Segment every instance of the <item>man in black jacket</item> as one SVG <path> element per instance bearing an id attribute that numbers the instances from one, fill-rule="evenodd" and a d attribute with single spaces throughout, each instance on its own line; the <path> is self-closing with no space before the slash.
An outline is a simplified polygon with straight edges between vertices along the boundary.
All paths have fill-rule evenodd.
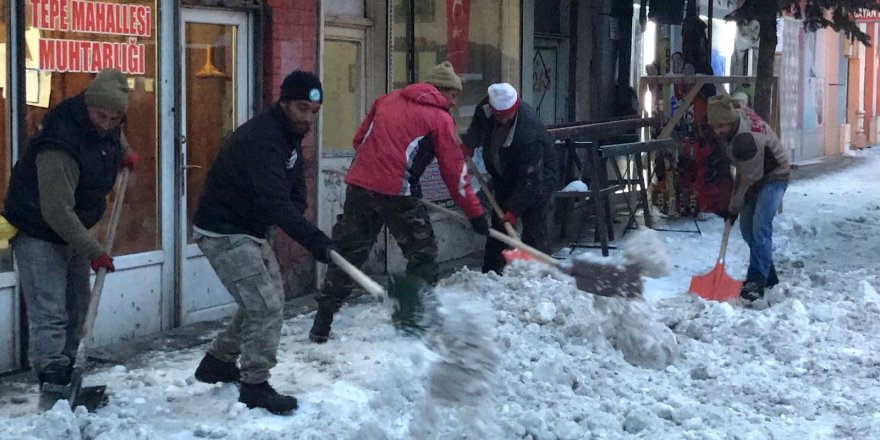
<path id="1" fill-rule="evenodd" d="M 508 83 L 494 84 L 488 88 L 488 95 L 477 107 L 471 123 L 462 141 L 469 149 L 483 148 L 483 157 L 487 170 L 492 178 L 492 188 L 495 197 L 504 213 L 504 218 L 499 218 L 493 211 L 492 224 L 495 229 L 503 230 L 503 223 L 509 223 L 515 227 L 518 219 L 522 221 L 522 241 L 542 251 L 547 251 L 547 216 L 548 202 L 556 189 L 557 173 L 557 156 L 543 122 L 531 106 L 519 100 L 515 89 Z M 489 237 L 486 242 L 483 268 L 483 272 L 494 271 L 500 273 L 506 263 L 501 253 L 506 245 Z"/>
<path id="2" fill-rule="evenodd" d="M 270 369 L 275 366 L 282 325 L 284 292 L 278 263 L 266 236 L 271 226 L 276 226 L 309 250 L 317 260 L 328 264 L 331 239 L 302 216 L 307 204 L 301 142 L 316 120 L 323 98 L 322 86 L 318 77 L 309 72 L 295 71 L 283 80 L 279 102 L 234 131 L 226 140 L 208 174 L 205 187 L 194 220 L 194 239 L 239 307 L 230 325 L 215 338 L 194 374 L 197 379 L 207 383 L 240 382 L 240 401 L 250 408 L 261 407 L 277 414 L 291 413 L 297 406 L 296 398 L 277 393 L 268 383 Z"/>
<path id="3" fill-rule="evenodd" d="M 41 389 L 41 407 L 49 408 L 59 396 L 58 390 L 69 383 L 90 297 L 89 268 L 114 270 L 113 261 L 89 231 L 104 216 L 106 196 L 112 191 L 119 167 L 134 168 L 139 156 L 127 148 L 121 126 L 128 106 L 128 87 L 125 74 L 109 68 L 99 73 L 82 94 L 63 100 L 46 114 L 24 153 L 13 169 L 5 205 L 5 217 L 20 231 L 11 241 L 28 316 L 30 363 L 38 377 Z"/>

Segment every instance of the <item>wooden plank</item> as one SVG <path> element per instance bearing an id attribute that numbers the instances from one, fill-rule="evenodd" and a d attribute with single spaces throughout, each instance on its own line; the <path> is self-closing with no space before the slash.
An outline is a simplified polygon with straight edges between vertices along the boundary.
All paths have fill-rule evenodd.
<path id="1" fill-rule="evenodd" d="M 661 139 L 651 141 L 621 144 L 609 145 L 600 147 L 600 157 L 607 158 L 646 152 L 657 151 L 677 148 L 678 144 L 674 139 Z"/>
<path id="2" fill-rule="evenodd" d="M 688 75 L 665 75 L 661 76 L 642 76 L 639 83 L 643 82 L 646 86 L 650 85 L 689 84 L 695 84 L 699 83 L 704 84 L 755 84 L 757 81 L 756 77 L 746 76 L 710 76 Z"/>
<path id="3" fill-rule="evenodd" d="M 660 121 L 659 117 L 655 117 L 649 118 L 639 118 L 591 124 L 585 124 L 568 127 L 548 129 L 548 134 L 552 140 L 562 140 L 571 139 L 581 141 L 606 139 L 618 135 L 625 134 L 628 132 L 639 128 L 658 125 Z"/>

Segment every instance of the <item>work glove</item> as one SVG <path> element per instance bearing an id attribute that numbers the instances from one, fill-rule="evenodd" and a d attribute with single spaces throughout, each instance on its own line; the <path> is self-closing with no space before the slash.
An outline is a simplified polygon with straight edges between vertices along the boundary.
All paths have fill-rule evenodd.
<path id="1" fill-rule="evenodd" d="M 734 224 L 738 216 L 738 214 L 730 212 L 729 210 L 722 210 L 715 213 L 730 223 L 732 227 L 733 223 Z"/>
<path id="2" fill-rule="evenodd" d="M 130 172 L 133 172 L 137 163 L 139 162 L 139 156 L 136 152 L 132 151 L 120 161 L 119 166 L 120 169 L 124 168 L 128 168 Z"/>
<path id="3" fill-rule="evenodd" d="M 96 274 L 101 267 L 106 268 L 107 272 L 111 272 L 115 271 L 115 267 L 113 263 L 113 259 L 106 253 L 102 253 L 100 256 L 92 260 L 91 261 L 91 267 Z"/>
<path id="4" fill-rule="evenodd" d="M 502 217 L 503 222 L 505 222 L 511 224 L 512 226 L 516 226 L 517 219 L 516 215 L 509 211 L 507 211 L 506 213 L 505 211 L 503 218 Z"/>
<path id="5" fill-rule="evenodd" d="M 481 235 L 488 236 L 490 231 L 488 222 L 484 216 L 480 215 L 470 219 L 470 222 L 474 231 Z"/>
<path id="6" fill-rule="evenodd" d="M 332 260 L 330 255 L 331 251 L 336 251 L 335 242 L 323 233 L 319 232 L 320 235 L 313 239 L 311 244 L 308 249 L 315 259 L 320 262 L 327 264 L 331 264 Z"/>

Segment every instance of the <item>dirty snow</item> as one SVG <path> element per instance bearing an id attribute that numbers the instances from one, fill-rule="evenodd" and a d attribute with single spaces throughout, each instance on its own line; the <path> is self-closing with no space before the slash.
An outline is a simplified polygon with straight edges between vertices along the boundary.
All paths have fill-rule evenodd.
<path id="1" fill-rule="evenodd" d="M 34 384 L 0 397 L 0 439 L 399 439 L 422 438 L 451 439 L 880 439 L 880 293 L 880 193 L 874 184 L 880 164 L 880 150 L 857 152 L 847 168 L 790 184 L 783 214 L 776 219 L 776 261 L 782 283 L 767 294 L 767 300 L 750 308 L 734 303 L 706 302 L 684 293 L 692 275 L 708 271 L 714 265 L 723 225 L 716 217 L 698 223 L 703 233 L 661 232 L 673 265 L 671 275 L 646 281 L 648 301 L 627 301 L 593 296 L 576 290 L 570 277 L 532 263 L 516 263 L 503 277 L 462 270 L 442 282 L 436 293 L 450 325 L 484 337 L 476 347 L 455 347 L 455 341 L 420 340 L 398 334 L 390 323 L 387 306 L 369 301 L 348 305 L 340 312 L 329 344 L 311 345 L 306 338 L 312 315 L 288 318 L 271 383 L 301 400 L 301 407 L 293 416 L 276 416 L 238 404 L 236 386 L 200 384 L 191 377 L 204 349 L 150 353 L 143 362 L 96 369 L 87 376 L 88 383 L 107 383 L 113 394 L 108 406 L 90 414 L 61 406 L 37 415 Z M 732 276 L 744 276 L 748 250 L 738 235 L 733 234 L 726 264 Z M 473 359 L 483 353 L 486 367 L 452 380 L 442 365 L 460 359 Z M 696 230 L 693 222 L 681 220 L 662 225 L 667 229 Z M 462 385 L 444 390 L 437 385 Z"/>

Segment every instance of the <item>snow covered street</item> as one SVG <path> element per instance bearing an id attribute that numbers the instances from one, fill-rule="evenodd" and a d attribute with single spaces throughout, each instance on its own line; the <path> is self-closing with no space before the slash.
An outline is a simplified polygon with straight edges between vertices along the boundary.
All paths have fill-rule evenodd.
<path id="1" fill-rule="evenodd" d="M 784 213 L 775 219 L 775 262 L 782 283 L 768 291 L 766 301 L 749 308 L 736 303 L 706 302 L 685 293 L 692 276 L 709 271 L 715 263 L 723 224 L 717 216 L 699 223 L 703 233 L 661 232 L 674 266 L 670 276 L 646 281 L 647 302 L 601 298 L 578 291 L 570 277 L 533 263 L 516 263 L 502 277 L 465 269 L 442 281 L 436 292 L 441 301 L 466 297 L 477 323 L 487 325 L 500 358 L 488 394 L 462 402 L 449 402 L 428 391 L 440 357 L 432 343 L 396 332 L 386 305 L 365 299 L 343 307 L 335 322 L 330 342 L 321 346 L 309 343 L 307 335 L 314 314 L 287 318 L 271 383 L 281 392 L 296 395 L 301 407 L 291 416 L 277 416 L 239 404 L 237 386 L 199 384 L 192 376 L 205 348 L 149 353 L 144 364 L 103 367 L 87 373 L 86 384 L 106 383 L 111 394 L 109 404 L 95 413 L 71 412 L 63 401 L 44 415 L 36 411 L 36 384 L 10 385 L 0 399 L 0 439 L 257 439 L 641 439 L 748 440 L 771 439 L 880 439 L 880 192 L 877 177 L 880 166 L 880 148 L 852 153 L 845 167 L 791 183 L 784 199 Z M 748 249 L 735 227 L 727 256 L 728 274 L 742 279 L 748 262 Z M 678 219 L 670 228 L 693 229 L 694 223 Z"/>

